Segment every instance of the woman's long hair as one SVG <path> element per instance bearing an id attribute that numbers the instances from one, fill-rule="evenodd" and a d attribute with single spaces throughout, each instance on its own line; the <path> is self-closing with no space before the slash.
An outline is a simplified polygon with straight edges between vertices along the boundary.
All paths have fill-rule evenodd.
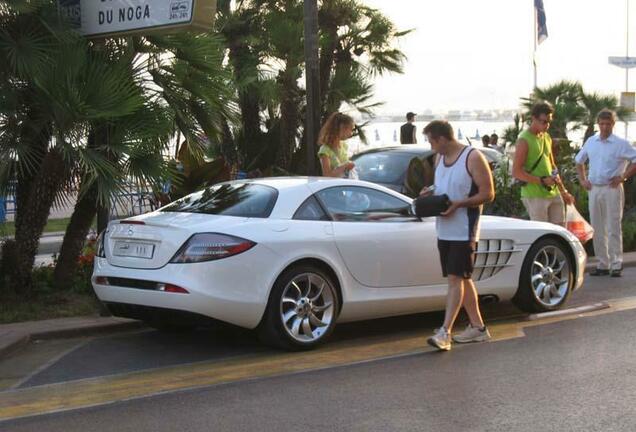
<path id="1" fill-rule="evenodd" d="M 327 145 L 333 149 L 338 147 L 340 139 L 340 132 L 342 127 L 355 124 L 354 123 L 353 119 L 348 115 L 338 112 L 333 112 L 328 118 L 319 133 L 318 142 L 322 145 Z"/>

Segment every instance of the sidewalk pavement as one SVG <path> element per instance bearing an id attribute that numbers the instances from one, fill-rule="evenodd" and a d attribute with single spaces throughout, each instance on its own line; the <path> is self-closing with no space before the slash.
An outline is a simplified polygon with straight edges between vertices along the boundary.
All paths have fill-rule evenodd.
<path id="1" fill-rule="evenodd" d="M 114 317 L 96 317 L 78 317 L 31 321 L 0 325 L 0 359 L 4 356 L 33 340 L 85 336 L 102 333 L 127 330 L 143 327 L 144 323 L 140 321 Z"/>
<path id="2" fill-rule="evenodd" d="M 53 319 L 40 321 L 32 321 L 0 325 L 0 358 L 26 344 L 31 340 L 86 336 L 94 334 L 128 330 L 143 327 L 144 323 L 140 321 L 113 317 L 74 317 L 70 318 Z M 624 267 L 636 267 L 636 251 L 624 253 Z M 591 257 L 586 266 L 586 273 L 595 268 L 597 262 L 596 258 Z"/>

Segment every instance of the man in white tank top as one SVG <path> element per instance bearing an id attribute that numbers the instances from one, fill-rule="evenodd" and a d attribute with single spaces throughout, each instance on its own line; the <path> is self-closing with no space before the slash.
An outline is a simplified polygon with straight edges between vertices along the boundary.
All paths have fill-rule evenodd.
<path id="1" fill-rule="evenodd" d="M 478 150 L 461 144 L 455 139 L 453 130 L 449 122 L 436 120 L 427 125 L 424 132 L 437 154 L 435 177 L 435 195 L 447 194 L 452 203 L 447 211 L 437 217 L 438 247 L 443 275 L 448 278 L 448 291 L 444 323 L 427 342 L 440 350 L 451 350 L 451 340 L 460 343 L 488 341 L 490 335 L 483 321 L 479 307 L 477 293 L 472 277 L 475 246 L 479 239 L 479 221 L 482 204 L 493 201 L 495 195 L 490 168 L 485 158 Z M 452 328 L 461 307 L 466 310 L 470 322 L 465 330 L 451 338 Z"/>

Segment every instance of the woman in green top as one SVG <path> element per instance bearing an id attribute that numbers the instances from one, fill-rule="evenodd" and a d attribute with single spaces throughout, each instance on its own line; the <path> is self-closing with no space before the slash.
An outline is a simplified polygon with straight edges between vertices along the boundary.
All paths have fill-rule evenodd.
<path id="1" fill-rule="evenodd" d="M 318 154 L 320 160 L 323 176 L 332 177 L 347 177 L 347 173 L 354 168 L 355 164 L 348 160 L 347 147 L 346 143 L 343 141 L 351 137 L 354 125 L 354 121 L 350 116 L 337 112 L 331 114 L 321 129 L 319 135 L 318 140 L 321 145 L 319 149 Z"/>

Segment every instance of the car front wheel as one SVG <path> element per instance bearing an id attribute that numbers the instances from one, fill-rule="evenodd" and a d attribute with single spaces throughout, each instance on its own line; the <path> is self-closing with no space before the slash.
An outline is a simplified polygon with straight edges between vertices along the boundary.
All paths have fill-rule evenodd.
<path id="1" fill-rule="evenodd" d="M 519 288 L 513 300 L 518 307 L 527 312 L 541 312 L 559 309 L 565 302 L 571 291 L 574 283 L 573 264 L 565 244 L 553 238 L 544 238 L 532 245 L 525 258 L 521 271 Z"/>
<path id="2" fill-rule="evenodd" d="M 286 349 L 299 350 L 312 348 L 325 341 L 334 329 L 339 308 L 339 301 L 334 282 L 322 269 L 312 265 L 298 265 L 286 271 L 278 278 L 272 290 L 264 318 L 260 324 L 259 331 L 262 340 L 267 344 Z"/>

